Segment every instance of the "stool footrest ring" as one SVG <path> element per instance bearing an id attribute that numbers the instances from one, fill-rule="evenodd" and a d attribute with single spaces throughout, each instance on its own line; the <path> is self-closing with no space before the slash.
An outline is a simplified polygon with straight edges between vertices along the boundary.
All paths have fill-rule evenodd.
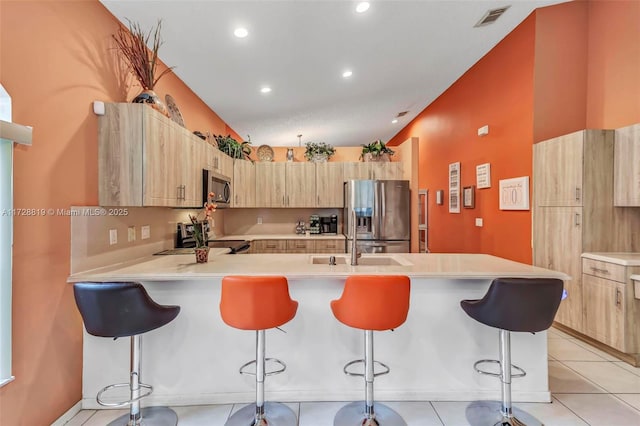
<path id="1" fill-rule="evenodd" d="M 358 360 L 354 360 L 344 365 L 343 371 L 346 375 L 353 376 L 363 377 L 366 375 L 363 373 L 356 373 L 348 370 L 349 367 L 355 364 L 366 362 L 363 358 Z M 387 374 L 390 372 L 390 368 L 385 364 L 381 362 L 377 361 L 373 361 L 374 365 L 380 365 L 384 370 L 380 372 L 374 373 L 374 377 L 375 377 Z"/>
<path id="2" fill-rule="evenodd" d="M 502 376 L 501 373 L 496 373 L 483 370 L 478 367 L 480 364 L 491 363 L 500 365 L 500 361 L 498 360 L 483 359 L 478 361 L 474 363 L 474 367 L 475 371 L 481 374 L 500 378 Z M 512 373 L 511 376 L 513 378 L 518 378 L 526 376 L 526 372 L 521 368 L 511 363 L 511 368 L 520 372 L 518 373 Z"/>
<path id="3" fill-rule="evenodd" d="M 265 376 L 269 376 L 279 374 L 285 371 L 287 367 L 285 363 L 279 359 L 271 358 L 265 358 L 265 362 L 273 362 L 280 365 L 281 368 L 267 372 L 266 371 Z M 256 360 L 252 360 L 242 365 L 239 370 L 239 374 L 250 375 L 254 376 L 257 374 L 254 372 L 243 371 L 252 364 L 256 364 Z"/>
<path id="4" fill-rule="evenodd" d="M 124 387 L 131 388 L 130 383 L 120 383 L 107 386 L 101 389 L 96 396 L 96 400 L 100 405 L 108 407 L 121 407 L 129 405 L 134 402 L 138 401 L 145 397 L 149 396 L 153 391 L 153 386 L 141 383 L 139 384 L 140 388 L 149 390 L 147 392 L 143 393 L 137 397 L 132 399 L 120 402 L 116 402 L 112 403 L 104 402 L 101 398 L 102 394 L 107 391 L 116 388 L 120 388 Z"/>

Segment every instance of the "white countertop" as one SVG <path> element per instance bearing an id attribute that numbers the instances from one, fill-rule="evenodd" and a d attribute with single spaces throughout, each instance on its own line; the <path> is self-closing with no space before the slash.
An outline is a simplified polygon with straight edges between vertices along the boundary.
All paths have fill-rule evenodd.
<path id="1" fill-rule="evenodd" d="M 393 266 L 369 265 L 350 266 L 350 255 L 336 255 L 337 258 L 346 258 L 346 264 L 331 265 L 325 264 L 312 264 L 311 260 L 313 256 L 327 258 L 330 254 L 257 254 L 215 255 L 212 249 L 208 263 L 196 264 L 194 255 L 176 255 L 154 256 L 120 264 L 71 275 L 67 282 L 92 281 L 174 281 L 204 279 L 229 275 L 283 275 L 289 278 L 345 278 L 350 275 L 363 274 L 401 274 L 416 278 L 483 279 L 501 277 L 543 277 L 569 279 L 565 274 L 484 254 L 364 254 L 361 259 L 373 257 L 391 257 L 402 264 Z"/>
<path id="2" fill-rule="evenodd" d="M 625 266 L 640 266 L 640 253 L 632 252 L 599 252 L 597 253 L 583 253 L 581 257 L 585 258 L 612 263 Z"/>
<path id="3" fill-rule="evenodd" d="M 630 277 L 632 280 L 639 281 L 640 283 L 640 274 L 635 274 L 630 276 Z"/>
<path id="4" fill-rule="evenodd" d="M 345 236 L 342 234 L 333 235 L 325 234 L 311 234 L 308 236 L 301 234 L 290 233 L 288 234 L 243 234 L 227 235 L 215 238 L 218 240 L 244 240 L 251 241 L 256 240 L 293 239 L 318 240 L 344 240 Z"/>

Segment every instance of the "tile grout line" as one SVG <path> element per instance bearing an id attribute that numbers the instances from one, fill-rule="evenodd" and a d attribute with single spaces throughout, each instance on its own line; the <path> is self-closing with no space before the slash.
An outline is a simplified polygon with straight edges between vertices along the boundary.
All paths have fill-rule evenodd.
<path id="1" fill-rule="evenodd" d="M 97 411 L 98 410 L 93 410 L 93 413 L 81 424 L 84 425 L 95 415 L 96 415 Z M 70 419 L 70 422 L 72 419 L 74 418 Z M 75 414 L 77 415 L 80 413 Z"/>
<path id="2" fill-rule="evenodd" d="M 624 404 L 628 406 L 633 410 L 639 412 L 640 412 L 640 409 L 637 408 L 620 398 L 615 394 L 610 394 L 611 396 Z"/>
<path id="3" fill-rule="evenodd" d="M 574 414 L 575 416 L 583 421 L 588 425 L 591 426 L 591 425 L 587 420 L 583 418 L 566 405 L 559 399 L 557 398 L 553 398 L 570 412 Z"/>
<path id="4" fill-rule="evenodd" d="M 429 404 L 434 411 L 436 415 L 442 426 L 446 426 L 444 422 L 440 416 L 440 415 L 437 410 L 433 404 L 433 401 L 429 401 Z"/>

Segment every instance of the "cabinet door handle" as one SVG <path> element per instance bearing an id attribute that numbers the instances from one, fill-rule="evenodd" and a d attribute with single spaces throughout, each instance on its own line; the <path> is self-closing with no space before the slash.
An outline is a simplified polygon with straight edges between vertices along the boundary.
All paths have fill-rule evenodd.
<path id="1" fill-rule="evenodd" d="M 575 226 L 580 226 L 580 215 L 579 213 L 575 213 Z"/>
<path id="2" fill-rule="evenodd" d="M 182 200 L 186 200 L 186 185 L 182 185 Z"/>
<path id="3" fill-rule="evenodd" d="M 576 201 L 580 201 L 581 196 L 580 191 L 581 193 L 581 189 L 578 187 L 576 187 L 575 192 L 575 199 Z"/>
<path id="4" fill-rule="evenodd" d="M 616 289 L 616 306 L 621 306 L 621 291 L 618 289 Z"/>
<path id="5" fill-rule="evenodd" d="M 285 202 L 285 197 L 283 194 L 282 201 L 282 205 L 286 205 Z"/>
<path id="6" fill-rule="evenodd" d="M 318 194 L 317 199 L 317 206 L 320 206 L 320 199 Z"/>
<path id="7" fill-rule="evenodd" d="M 592 266 L 590 269 L 595 273 L 599 273 L 597 272 L 604 274 L 609 274 L 609 271 L 606 269 L 597 268 Z"/>
<path id="8" fill-rule="evenodd" d="M 290 204 L 289 200 L 289 196 L 287 194 L 286 200 L 287 198 L 287 202 L 286 203 L 288 207 Z"/>
<path id="9" fill-rule="evenodd" d="M 266 244 L 266 248 L 276 248 L 276 244 Z"/>

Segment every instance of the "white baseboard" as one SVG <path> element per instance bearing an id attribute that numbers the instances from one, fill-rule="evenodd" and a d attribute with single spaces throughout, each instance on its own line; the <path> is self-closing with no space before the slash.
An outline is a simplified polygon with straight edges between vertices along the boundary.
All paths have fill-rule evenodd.
<path id="1" fill-rule="evenodd" d="M 50 426 L 62 426 L 72 419 L 82 408 L 82 400 L 80 400 L 55 421 Z"/>

